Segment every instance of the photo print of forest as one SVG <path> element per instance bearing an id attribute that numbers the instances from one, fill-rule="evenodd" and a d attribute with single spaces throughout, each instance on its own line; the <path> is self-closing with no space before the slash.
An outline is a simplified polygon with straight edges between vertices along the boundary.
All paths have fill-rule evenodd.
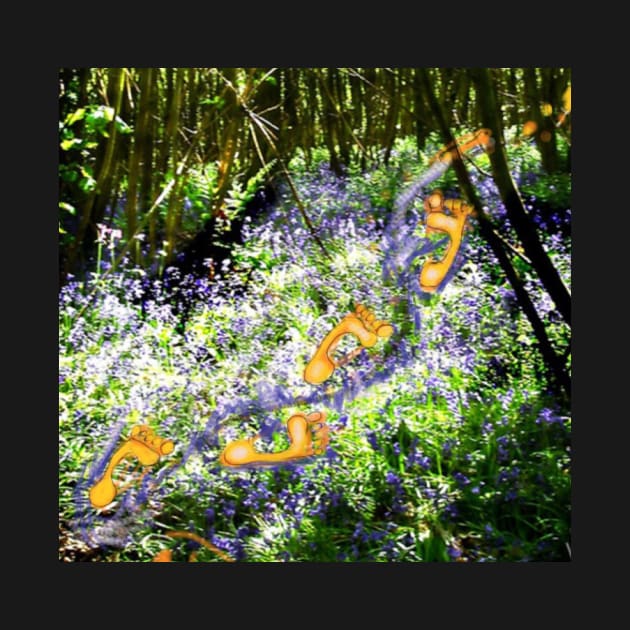
<path id="1" fill-rule="evenodd" d="M 565 562 L 571 560 L 571 76 L 570 68 L 62 68 L 59 73 L 59 562 Z"/>

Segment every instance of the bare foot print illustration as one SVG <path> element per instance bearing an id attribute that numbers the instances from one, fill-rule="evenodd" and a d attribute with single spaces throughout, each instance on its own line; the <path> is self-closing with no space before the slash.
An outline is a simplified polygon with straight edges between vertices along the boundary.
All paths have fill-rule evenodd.
<path id="1" fill-rule="evenodd" d="M 287 449 L 276 453 L 262 453 L 255 450 L 254 443 L 258 436 L 234 441 L 227 445 L 221 454 L 219 460 L 222 465 L 228 467 L 274 464 L 296 460 L 324 453 L 329 443 L 329 427 L 326 421 L 326 412 L 312 412 L 307 415 L 300 413 L 296 413 L 289 418 L 287 425 L 288 436 L 291 443 Z"/>

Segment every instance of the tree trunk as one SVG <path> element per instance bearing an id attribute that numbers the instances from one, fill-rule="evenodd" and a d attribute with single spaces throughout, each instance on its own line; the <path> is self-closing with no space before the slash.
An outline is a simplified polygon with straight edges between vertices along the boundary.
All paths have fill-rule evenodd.
<path id="1" fill-rule="evenodd" d="M 304 75 L 307 89 L 306 110 L 308 114 L 304 124 L 304 128 L 306 137 L 306 162 L 309 168 L 312 163 L 312 149 L 318 144 L 318 138 L 316 124 L 319 116 L 320 118 L 319 110 L 317 86 L 317 78 L 313 69 L 304 69 Z"/>
<path id="2" fill-rule="evenodd" d="M 555 351 L 547 335 L 546 329 L 507 254 L 489 219 L 486 215 L 468 176 L 463 160 L 454 160 L 453 165 L 460 184 L 468 201 L 474 206 L 482 235 L 489 243 L 515 293 L 520 305 L 531 324 L 543 358 L 547 366 L 552 381 L 563 388 L 570 395 L 570 379 L 564 368 L 562 361 Z M 442 133 L 445 144 L 455 143 L 455 140 L 443 116 L 431 86 L 427 73 L 422 69 L 420 73 L 428 104 Z M 497 145 L 501 134 L 500 124 L 497 128 L 498 113 L 495 109 L 492 113 L 493 126 L 487 124 L 497 135 Z M 483 112 L 497 101 L 482 99 Z M 489 75 L 481 79 L 482 88 L 488 89 Z M 503 149 L 502 144 L 495 149 L 495 154 Z M 488 73 L 485 69 L 479 73 Z"/>
<path id="3" fill-rule="evenodd" d="M 186 87 L 187 103 L 187 125 L 190 130 L 196 129 L 197 125 L 198 101 L 198 87 L 197 70 L 194 68 L 187 68 L 187 83 Z"/>
<path id="4" fill-rule="evenodd" d="M 522 201 L 510 173 L 503 138 L 502 126 L 494 88 L 488 69 L 481 69 L 474 72 L 472 77 L 476 87 L 477 95 L 481 108 L 483 126 L 492 130 L 496 143 L 495 150 L 490 154 L 493 176 L 510 220 L 523 246 L 525 253 L 530 260 L 540 279 L 566 323 L 570 325 L 571 311 L 571 296 L 540 242 L 535 226 L 527 214 Z"/>
<path id="5" fill-rule="evenodd" d="M 227 123 L 223 131 L 219 145 L 220 155 L 215 196 L 213 202 L 213 217 L 222 212 L 222 207 L 231 182 L 231 176 L 234 159 L 237 152 L 240 126 L 242 126 L 242 117 L 237 96 L 232 90 L 227 90 L 225 94 L 226 104 L 224 110 Z M 224 75 L 236 88 L 237 80 L 235 69 L 225 69 Z"/>
<path id="6" fill-rule="evenodd" d="M 122 102 L 124 82 L 125 77 L 122 68 L 111 68 L 108 73 L 108 99 L 114 109 L 113 117 L 108 129 L 109 137 L 103 140 L 105 147 L 102 153 L 102 159 L 95 169 L 96 177 L 96 184 L 93 191 L 89 194 L 83 207 L 75 241 L 68 258 L 68 271 L 72 270 L 77 261 L 78 255 L 80 250 L 86 251 L 90 249 L 96 238 L 96 226 L 93 220 L 98 199 L 108 199 L 114 167 L 114 157 L 118 136 L 116 125 L 116 117 L 120 111 Z"/>
<path id="7" fill-rule="evenodd" d="M 166 215 L 166 260 L 170 261 L 173 255 L 177 234 L 178 216 L 181 212 L 181 201 L 180 197 L 181 183 L 184 178 L 177 176 L 177 169 L 179 158 L 179 122 L 183 92 L 184 69 L 178 68 L 176 72 L 175 83 L 165 141 L 170 148 L 171 167 L 173 175 L 176 179 L 174 188 L 170 195 Z"/>
<path id="8" fill-rule="evenodd" d="M 299 87 L 299 76 L 300 70 L 296 68 L 291 68 L 287 69 L 282 69 L 281 72 L 284 88 L 283 108 L 284 120 L 281 130 L 287 138 L 285 142 L 288 154 L 291 155 L 296 147 L 296 141 L 300 125 L 298 111 L 300 98 Z"/>
<path id="9" fill-rule="evenodd" d="M 439 68 L 437 72 L 440 79 L 440 95 L 441 109 L 445 118 L 446 124 L 450 127 L 452 126 L 454 103 L 455 99 L 452 93 L 452 85 L 454 73 L 454 68 Z"/>
<path id="10" fill-rule="evenodd" d="M 157 161 L 157 170 L 164 178 L 168 172 L 169 156 L 171 152 L 171 147 L 168 140 L 173 137 L 172 130 L 173 125 L 177 125 L 178 120 L 173 120 L 171 114 L 173 107 L 173 68 L 167 68 L 160 72 L 162 79 L 162 88 L 161 92 L 165 96 L 159 101 L 163 101 L 162 113 L 161 120 L 165 121 L 158 130 L 158 142 L 160 147 L 159 154 Z"/>
<path id="11" fill-rule="evenodd" d="M 276 71 L 259 84 L 253 95 L 245 94 L 244 98 L 252 101 L 251 107 L 254 112 L 260 112 L 260 116 L 270 123 L 269 132 L 277 135 L 277 139 L 274 143 L 280 155 L 284 155 L 289 151 L 290 141 L 289 134 L 282 124 L 281 97 L 281 73 Z M 260 159 L 252 142 L 247 148 L 243 150 L 244 156 L 248 156 L 249 160 L 244 179 L 246 180 L 255 174 L 263 164 L 259 165 Z M 274 149 L 267 139 L 259 143 L 265 164 L 269 162 L 274 154 Z M 260 68 L 259 73 L 263 76 L 271 70 L 270 68 Z M 249 81 L 254 85 L 254 73 Z M 244 125 L 240 124 L 239 129 L 239 135 Z M 240 116 L 240 111 L 233 114 Z M 243 138 L 239 138 L 239 143 L 242 143 Z"/>
<path id="12" fill-rule="evenodd" d="M 550 81 L 547 77 L 547 69 L 541 71 L 543 75 L 543 82 L 539 90 L 535 68 L 524 68 L 523 78 L 526 98 L 528 103 L 528 109 L 529 119 L 536 123 L 537 129 L 535 136 L 536 144 L 540 152 L 544 170 L 549 173 L 557 172 L 559 165 L 556 143 L 556 136 L 554 120 L 552 114 L 544 115 L 540 108 L 546 103 L 550 104 L 545 97 L 545 93 L 550 92 Z"/>
<path id="13" fill-rule="evenodd" d="M 146 216 L 158 194 L 157 190 L 162 176 L 161 172 L 154 173 L 154 142 L 156 123 L 154 119 L 158 114 L 159 110 L 158 91 L 158 69 L 147 68 L 145 77 L 148 102 L 147 123 L 142 162 L 142 174 L 140 198 L 142 215 Z M 148 260 L 153 261 L 157 249 L 157 212 L 152 212 L 149 217 L 148 236 Z"/>
<path id="14" fill-rule="evenodd" d="M 346 93 L 344 79 L 336 67 L 331 70 L 330 82 L 332 89 L 333 99 L 336 104 L 336 123 L 337 135 L 341 160 L 344 165 L 349 166 L 351 158 L 350 149 L 352 145 L 350 123 L 348 119 L 349 113 L 346 108 Z"/>
<path id="15" fill-rule="evenodd" d="M 426 119 L 424 111 L 425 107 L 423 97 L 425 89 L 422 82 L 422 69 L 416 67 L 413 77 L 414 108 L 416 119 L 416 139 L 418 151 L 421 151 L 423 147 L 429 132 L 428 127 L 425 122 Z"/>
<path id="16" fill-rule="evenodd" d="M 387 81 L 387 90 L 390 97 L 390 104 L 388 108 L 386 117 L 384 135 L 385 154 L 384 159 L 385 164 L 388 164 L 396 137 L 396 126 L 398 121 L 400 104 L 400 86 L 398 74 L 388 74 Z"/>
<path id="17" fill-rule="evenodd" d="M 150 115 L 151 111 L 149 106 L 150 100 L 151 68 L 140 68 L 139 73 L 139 87 L 140 91 L 136 113 L 133 145 L 129 161 L 129 169 L 126 212 L 127 221 L 126 230 L 127 240 L 135 239 L 138 223 L 137 216 L 138 198 L 138 189 L 142 174 L 142 161 L 146 154 L 146 145 L 149 135 Z M 136 239 L 131 248 L 131 256 L 136 264 L 140 264 L 140 241 Z"/>
<path id="18" fill-rule="evenodd" d="M 456 101 L 454 105 L 457 117 L 457 123 L 460 125 L 466 125 L 468 121 L 468 112 L 470 88 L 470 76 L 467 70 L 463 69 L 459 69 L 456 78 L 457 83 L 456 87 L 457 93 Z"/>
<path id="19" fill-rule="evenodd" d="M 366 119 L 364 145 L 366 147 L 371 158 L 374 159 L 374 148 L 376 136 L 378 104 L 377 106 L 378 93 L 375 88 L 377 77 L 376 69 L 372 68 L 367 68 L 362 71 L 362 74 L 368 82 L 368 85 L 364 92 L 366 104 L 365 119 Z"/>
<path id="20" fill-rule="evenodd" d="M 329 152 L 331 170 L 338 176 L 342 175 L 342 171 L 341 162 L 336 151 L 337 137 L 336 128 L 337 124 L 336 120 L 337 116 L 330 92 L 329 81 L 331 69 L 328 69 L 328 79 L 324 74 L 325 70 L 319 70 L 317 74 L 319 81 L 320 93 L 322 101 L 321 122 L 324 133 L 324 140 Z"/>

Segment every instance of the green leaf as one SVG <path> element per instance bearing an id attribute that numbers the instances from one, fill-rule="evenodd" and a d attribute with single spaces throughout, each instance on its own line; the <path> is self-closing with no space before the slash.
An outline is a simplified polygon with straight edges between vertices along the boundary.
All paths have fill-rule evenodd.
<path id="1" fill-rule="evenodd" d="M 82 141 L 80 138 L 71 138 L 61 142 L 60 146 L 61 146 L 62 150 L 66 151 L 72 148 L 76 145 L 81 145 Z"/>
<path id="2" fill-rule="evenodd" d="M 103 117 L 108 121 L 106 122 L 111 122 L 114 118 L 114 109 L 111 107 L 106 106 L 102 106 L 102 113 Z"/>
<path id="3" fill-rule="evenodd" d="M 76 181 L 78 177 L 78 173 L 74 170 L 69 169 L 65 169 L 61 171 L 60 172 L 61 179 L 67 182 L 72 182 Z"/>
<path id="4" fill-rule="evenodd" d="M 118 132 L 124 134 L 128 134 L 132 131 L 131 127 L 118 116 L 116 116 L 115 122 L 116 128 Z"/>
<path id="5" fill-rule="evenodd" d="M 101 108 L 98 108 L 91 112 L 87 115 L 86 120 L 91 126 L 96 127 L 104 118 L 104 114 Z"/>
<path id="6" fill-rule="evenodd" d="M 86 115 L 86 123 L 90 131 L 98 133 L 104 137 L 108 137 L 107 127 L 114 119 L 114 110 L 112 107 L 100 106 Z"/>
<path id="7" fill-rule="evenodd" d="M 66 117 L 65 124 L 69 126 L 80 120 L 84 118 L 85 114 L 85 108 L 79 108 L 74 112 L 70 114 Z"/>
<path id="8" fill-rule="evenodd" d="M 96 184 L 96 180 L 92 176 L 85 168 L 81 167 L 80 170 L 83 177 L 79 182 L 79 187 L 85 192 L 89 192 L 94 189 Z"/>
<path id="9" fill-rule="evenodd" d="M 203 105 L 209 105 L 217 107 L 217 109 L 221 109 L 225 104 L 225 99 L 217 95 L 216 97 L 202 99 L 200 102 Z"/>
<path id="10" fill-rule="evenodd" d="M 60 208 L 69 212 L 70 214 L 75 215 L 76 211 L 75 207 L 68 203 L 64 202 L 59 202 L 59 208 Z"/>

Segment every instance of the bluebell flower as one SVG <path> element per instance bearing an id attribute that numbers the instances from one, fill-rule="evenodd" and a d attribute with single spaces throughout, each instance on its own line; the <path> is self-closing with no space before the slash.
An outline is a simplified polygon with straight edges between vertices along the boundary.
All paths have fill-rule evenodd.
<path id="1" fill-rule="evenodd" d="M 459 515 L 459 511 L 457 507 L 454 503 L 450 503 L 445 507 L 444 511 L 447 516 L 451 518 L 455 518 Z"/>
<path id="2" fill-rule="evenodd" d="M 424 489 L 424 493 L 428 499 L 436 499 L 437 495 L 437 491 L 432 488 L 428 487 Z"/>
<path id="3" fill-rule="evenodd" d="M 517 497 L 518 495 L 516 490 L 512 489 L 510 489 L 506 494 L 504 498 L 505 498 L 505 500 L 509 502 L 514 501 Z"/>
<path id="4" fill-rule="evenodd" d="M 421 452 L 414 452 L 409 454 L 406 461 L 406 465 L 409 467 L 414 465 L 418 465 L 424 470 L 428 470 L 431 465 L 431 461 L 429 457 L 425 455 Z"/>
<path id="5" fill-rule="evenodd" d="M 368 442 L 372 448 L 372 449 L 376 451 L 381 451 L 376 434 L 374 431 L 370 431 L 368 432 L 367 433 L 367 438 Z"/>
<path id="6" fill-rule="evenodd" d="M 536 424 L 540 424 L 544 422 L 546 424 L 561 423 L 562 419 L 555 414 L 551 409 L 547 408 L 543 408 L 539 413 L 536 420 Z"/>
<path id="7" fill-rule="evenodd" d="M 470 484 L 470 481 L 468 477 L 462 473 L 458 471 L 453 474 L 453 477 L 460 487 Z"/>
<path id="8" fill-rule="evenodd" d="M 235 515 L 236 511 L 236 505 L 235 501 L 228 501 L 224 506 L 223 510 L 223 514 L 227 517 L 226 518 L 230 519 Z"/>
<path id="9" fill-rule="evenodd" d="M 450 558 L 454 559 L 458 558 L 462 556 L 462 554 L 461 550 L 453 546 L 448 545 L 450 546 L 447 547 L 447 552 Z"/>

